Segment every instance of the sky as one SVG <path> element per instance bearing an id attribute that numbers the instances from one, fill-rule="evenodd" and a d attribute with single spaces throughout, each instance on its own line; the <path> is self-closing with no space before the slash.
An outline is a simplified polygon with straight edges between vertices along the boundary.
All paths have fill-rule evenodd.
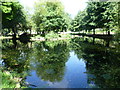
<path id="1" fill-rule="evenodd" d="M 78 12 L 84 10 L 86 8 L 87 4 L 86 2 L 88 2 L 88 0 L 60 0 L 63 4 L 65 8 L 65 11 L 70 14 L 73 19 L 77 14 Z M 38 1 L 36 0 L 19 0 L 22 5 L 28 8 L 33 8 L 34 4 L 35 1 Z"/>

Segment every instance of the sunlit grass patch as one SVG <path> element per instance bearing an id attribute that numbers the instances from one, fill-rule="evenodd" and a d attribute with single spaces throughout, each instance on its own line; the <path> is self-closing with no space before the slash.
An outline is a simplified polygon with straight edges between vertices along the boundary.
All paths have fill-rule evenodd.
<path id="1" fill-rule="evenodd" d="M 5 71 L 3 72 L 2 73 L 2 87 L 0 88 L 20 88 L 20 84 L 19 81 L 15 80 L 15 78 L 10 72 L 6 71 Z"/>
<path id="2" fill-rule="evenodd" d="M 4 72 L 0 71 L 1 79 L 0 88 L 25 88 L 25 87 L 21 85 L 22 78 L 20 78 L 18 74 L 14 72 L 4 71 L 6 70 L 2 71 Z"/>

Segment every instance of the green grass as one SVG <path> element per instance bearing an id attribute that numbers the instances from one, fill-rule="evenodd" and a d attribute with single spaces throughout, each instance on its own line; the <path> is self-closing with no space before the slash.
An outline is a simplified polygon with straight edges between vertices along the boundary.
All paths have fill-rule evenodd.
<path id="1" fill-rule="evenodd" d="M 57 39 L 64 38 L 62 39 L 71 38 L 71 35 L 69 34 L 60 34 L 60 35 L 56 33 L 52 32 L 48 33 L 45 37 L 45 39 L 49 40 L 52 39 Z"/>
<path id="2" fill-rule="evenodd" d="M 3 83 L 0 84 L 0 88 L 26 88 L 23 86 L 21 86 L 22 77 L 21 79 L 18 74 L 14 72 L 5 71 L 4 69 L 3 73 L 1 70 L 0 73 L 1 77 L 2 75 L 1 79 L 2 77 L 1 82 Z"/>
<path id="3" fill-rule="evenodd" d="M 61 40 L 66 39 L 73 37 L 69 34 L 59 34 L 52 31 L 50 32 L 49 33 L 44 36 L 46 37 L 43 37 L 40 35 L 35 36 L 31 38 L 32 40 L 36 39 L 47 40 L 59 40 L 63 39 Z"/>

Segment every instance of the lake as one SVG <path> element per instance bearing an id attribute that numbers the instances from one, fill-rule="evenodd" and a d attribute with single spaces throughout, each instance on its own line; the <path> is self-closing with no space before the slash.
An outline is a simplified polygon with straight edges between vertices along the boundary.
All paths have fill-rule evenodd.
<path id="1" fill-rule="evenodd" d="M 22 79 L 21 85 L 26 85 L 27 87 L 34 88 L 119 88 L 120 86 L 120 81 L 119 83 L 120 77 L 120 45 L 115 40 L 109 41 L 111 40 L 96 39 L 85 37 L 80 37 L 69 40 L 53 41 L 47 41 L 43 42 L 37 41 L 32 41 L 27 43 L 23 43 L 19 41 L 14 41 L 10 39 L 6 39 L 2 40 L 2 47 L 1 45 L 2 53 L 2 57 L 0 61 L 2 67 L 11 72 L 15 72 L 20 75 L 20 76 L 23 80 Z"/>

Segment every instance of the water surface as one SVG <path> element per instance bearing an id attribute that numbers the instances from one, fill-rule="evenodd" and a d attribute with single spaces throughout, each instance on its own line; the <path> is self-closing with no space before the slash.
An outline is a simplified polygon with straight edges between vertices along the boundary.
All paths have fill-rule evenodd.
<path id="1" fill-rule="evenodd" d="M 13 42 L 12 40 L 2 40 L 2 57 L 1 61 L 4 68 L 5 66 L 8 70 L 12 70 L 18 73 L 20 73 L 21 77 L 24 78 L 24 82 L 27 83 L 28 87 L 35 88 L 107 88 L 105 87 L 111 88 L 120 87 L 120 81 L 119 83 L 120 75 L 120 48 L 119 44 L 115 41 L 107 41 L 99 39 L 85 38 L 75 38 L 70 40 L 64 41 L 50 41 L 42 42 L 38 41 L 25 43 L 21 43 L 20 41 Z"/>

